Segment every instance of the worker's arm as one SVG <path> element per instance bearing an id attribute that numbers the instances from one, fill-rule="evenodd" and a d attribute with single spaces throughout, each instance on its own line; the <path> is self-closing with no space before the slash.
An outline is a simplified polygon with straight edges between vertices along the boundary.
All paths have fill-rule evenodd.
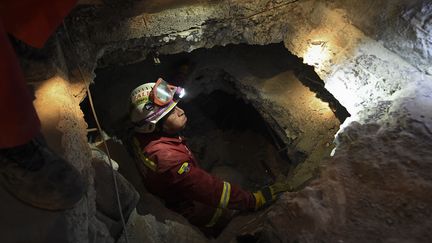
<path id="1" fill-rule="evenodd" d="M 255 207 L 255 199 L 252 193 L 244 190 L 237 186 L 228 182 L 223 181 L 220 179 L 197 167 L 183 163 L 181 165 L 173 167 L 171 170 L 167 171 L 165 176 L 168 178 L 171 185 L 177 189 L 186 197 L 199 202 L 216 207 L 243 210 L 253 210 Z"/>
<path id="2" fill-rule="evenodd" d="M 177 191 L 180 198 L 186 198 L 217 208 L 225 208 L 241 210 L 243 211 L 255 209 L 255 198 L 253 194 L 238 187 L 213 176 L 195 165 L 194 159 L 188 149 L 182 145 L 175 142 L 172 143 L 166 142 L 151 143 L 144 147 L 143 152 L 149 160 L 153 161 L 158 166 L 154 170 L 158 175 L 161 182 L 167 190 Z"/>

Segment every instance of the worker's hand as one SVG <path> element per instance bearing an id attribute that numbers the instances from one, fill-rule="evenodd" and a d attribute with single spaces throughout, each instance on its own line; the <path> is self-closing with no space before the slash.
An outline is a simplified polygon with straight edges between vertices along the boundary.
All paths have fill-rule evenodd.
<path id="1" fill-rule="evenodd" d="M 270 187 L 265 187 L 260 190 L 256 192 L 253 193 L 253 194 L 255 198 L 255 211 L 259 210 L 269 205 L 274 201 L 275 197 L 272 193 Z"/>
<path id="2" fill-rule="evenodd" d="M 281 183 L 276 183 L 272 185 L 265 187 L 258 191 L 253 193 L 255 200 L 256 204 L 255 205 L 255 210 L 259 210 L 270 205 L 270 204 L 274 202 L 281 190 L 279 190 L 283 187 L 279 185 L 276 185 Z"/>
<path id="3" fill-rule="evenodd" d="M 278 195 L 284 192 L 290 191 L 289 192 L 296 190 L 295 189 L 295 187 L 288 182 L 277 182 L 270 186 L 269 187 L 273 194 Z"/>
<path id="4" fill-rule="evenodd" d="M 310 181 L 316 177 L 312 174 L 307 174 L 289 182 L 277 182 L 254 193 L 253 194 L 256 200 L 255 210 L 261 209 L 269 205 L 276 200 L 281 193 L 286 192 L 291 192 L 296 191 L 300 189 L 306 185 Z"/>
<path id="5" fill-rule="evenodd" d="M 289 184 L 291 183 L 287 183 L 277 182 L 272 185 L 265 187 L 258 191 L 253 193 L 256 202 L 255 206 L 255 210 L 259 210 L 263 208 L 268 206 L 276 200 L 281 193 L 288 191 L 292 191 L 295 189 Z"/>

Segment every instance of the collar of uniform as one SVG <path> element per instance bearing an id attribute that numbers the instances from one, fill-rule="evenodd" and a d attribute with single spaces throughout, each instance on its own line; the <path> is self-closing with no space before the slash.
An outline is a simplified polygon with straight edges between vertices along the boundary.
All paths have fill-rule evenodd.
<path id="1" fill-rule="evenodd" d="M 181 143 L 185 140 L 180 136 L 173 137 L 171 136 L 162 136 L 157 140 L 161 141 L 172 142 L 176 142 Z"/>
<path id="2" fill-rule="evenodd" d="M 142 141 L 146 143 L 149 142 L 156 142 L 154 141 L 166 142 L 183 143 L 185 140 L 185 138 L 178 135 L 174 135 L 157 133 L 150 134 L 140 133 L 136 133 L 136 136 Z"/>

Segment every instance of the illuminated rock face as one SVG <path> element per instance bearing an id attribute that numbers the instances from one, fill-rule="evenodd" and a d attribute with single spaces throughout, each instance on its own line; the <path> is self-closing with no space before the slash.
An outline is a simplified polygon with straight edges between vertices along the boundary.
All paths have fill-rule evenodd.
<path id="1" fill-rule="evenodd" d="M 431 238 L 432 226 L 431 218 L 432 204 L 429 194 L 432 189 L 431 167 L 432 125 L 431 34 L 431 4 L 426 1 L 362 1 L 358 0 L 314 1 L 214 1 L 196 4 L 185 1 L 184 5 L 166 10 L 164 5 L 149 13 L 145 13 L 146 7 L 128 0 L 127 8 L 107 5 L 80 5 L 66 22 L 70 33 L 78 49 L 79 60 L 71 60 L 71 51 L 63 34 L 58 35 L 67 62 L 49 65 L 50 71 L 60 66 L 69 70 L 71 80 L 80 79 L 75 73 L 76 63 L 80 63 L 87 78 L 91 79 L 96 66 L 107 66 L 138 62 L 157 51 L 165 55 L 222 45 L 242 43 L 262 45 L 283 42 L 286 48 L 312 66 L 324 81 L 327 89 L 348 109 L 352 117 L 344 123 L 345 128 L 336 140 L 338 146 L 332 159 L 324 162 L 321 171 L 322 176 L 301 192 L 284 194 L 279 202 L 264 215 L 258 226 L 242 229 L 243 233 L 274 240 L 367 242 L 371 241 L 410 242 L 426 242 Z M 95 217 L 94 203 L 89 205 L 90 222 L 84 212 L 84 206 L 71 214 L 70 225 L 77 225 L 68 237 L 75 242 L 87 242 L 89 236 L 86 226 L 106 240 L 110 239 L 106 229 Z M 62 123 L 67 127 L 60 127 L 65 138 L 63 146 L 68 149 L 65 156 L 69 158 L 83 145 L 69 139 L 74 137 L 66 132 L 75 130 L 78 137 L 82 135 L 74 125 Z M 236 236 L 228 231 L 221 235 L 220 241 L 229 240 Z M 229 228 L 250 221 L 240 217 Z M 71 106 L 78 107 L 79 101 L 73 101 Z M 260 227 L 265 229 L 258 233 Z"/>
<path id="2" fill-rule="evenodd" d="M 298 56 L 304 58 L 304 62 L 315 67 L 316 71 L 327 84 L 328 88 L 353 115 L 375 106 L 380 102 L 380 106 L 397 96 L 396 91 L 404 89 L 407 84 L 413 82 L 412 75 L 418 69 L 422 72 L 428 72 L 432 59 L 430 37 L 430 5 L 419 1 L 399 1 L 388 4 L 371 1 L 316 1 L 270 2 L 255 0 L 257 1 L 233 1 L 229 3 L 218 1 L 211 4 L 186 4 L 189 1 L 182 1 L 185 5 L 152 13 L 141 12 L 152 6 L 169 7 L 171 3 L 156 3 L 121 9 L 121 14 L 107 18 L 110 8 L 104 7 L 88 10 L 84 8 L 76 12 L 76 18 L 70 22 L 72 31 L 81 37 L 82 47 L 90 52 L 87 58 L 84 50 L 84 63 L 89 63 L 90 73 L 98 57 L 100 66 L 138 62 L 156 50 L 162 54 L 171 54 L 233 43 L 264 44 L 283 42 L 289 51 Z M 369 114 L 357 114 L 365 117 Z M 402 33 L 400 27 L 407 31 Z"/>

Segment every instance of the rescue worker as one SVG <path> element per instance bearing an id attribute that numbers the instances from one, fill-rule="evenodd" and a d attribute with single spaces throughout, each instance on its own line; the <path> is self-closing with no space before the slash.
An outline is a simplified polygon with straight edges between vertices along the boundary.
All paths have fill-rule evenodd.
<path id="1" fill-rule="evenodd" d="M 185 127 L 187 120 L 185 112 L 176 105 L 185 94 L 185 90 L 180 87 L 172 86 L 159 77 L 156 83 L 146 83 L 133 90 L 130 97 L 131 101 L 131 120 L 134 125 L 135 132 L 131 142 L 145 186 L 153 194 L 163 199 L 167 207 L 187 218 L 191 223 L 203 229 L 208 228 L 222 228 L 229 220 L 230 210 L 250 211 L 259 210 L 273 201 L 278 193 L 269 187 L 254 193 L 242 189 L 238 186 L 213 176 L 199 167 L 198 163 L 186 144 L 185 139 L 179 136 L 178 132 Z"/>
<path id="2" fill-rule="evenodd" d="M 63 19 L 75 5 L 76 0 L 55 1 L 51 0 L 5 0 L 0 2 L 0 135 L 0 182 L 3 188 L 22 201 L 32 206 L 49 210 L 64 210 L 72 207 L 81 199 L 85 192 L 86 184 L 78 171 L 59 156 L 47 146 L 40 131 L 41 124 L 32 102 L 33 98 L 26 85 L 19 63 L 9 39 L 9 34 L 31 46 L 38 48 L 43 47 L 48 38 L 62 22 Z"/>

